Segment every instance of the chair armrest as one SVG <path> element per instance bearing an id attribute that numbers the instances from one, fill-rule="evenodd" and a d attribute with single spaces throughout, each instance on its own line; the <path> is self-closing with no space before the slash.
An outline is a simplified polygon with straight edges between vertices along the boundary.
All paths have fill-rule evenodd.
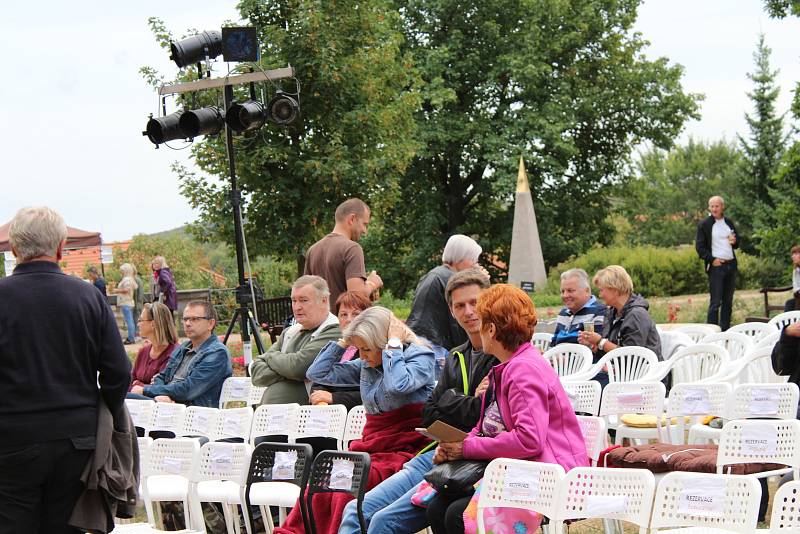
<path id="1" fill-rule="evenodd" d="M 783 292 L 791 290 L 794 287 L 790 286 L 787 286 L 783 287 L 765 287 L 760 289 L 759 291 L 760 293 L 779 292 Z"/>
<path id="2" fill-rule="evenodd" d="M 572 382 L 587 381 L 593 379 L 602 369 L 606 362 L 605 357 L 593 364 L 585 370 L 572 374 L 561 377 L 561 381 L 568 382 Z"/>
<path id="3" fill-rule="evenodd" d="M 670 359 L 671 360 L 662 361 L 658 362 L 648 370 L 647 374 L 636 382 L 660 382 L 669 374 L 673 367 L 674 361 Z"/>

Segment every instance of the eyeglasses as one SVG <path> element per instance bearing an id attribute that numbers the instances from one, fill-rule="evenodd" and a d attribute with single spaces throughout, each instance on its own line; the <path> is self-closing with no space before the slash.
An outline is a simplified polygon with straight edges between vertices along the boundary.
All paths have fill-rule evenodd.
<path id="1" fill-rule="evenodd" d="M 147 319 L 140 317 L 138 320 L 138 322 L 153 322 L 153 319 Z"/>
<path id="2" fill-rule="evenodd" d="M 210 320 L 210 317 L 200 316 L 197 316 L 193 317 L 182 317 L 182 321 L 184 322 L 195 323 L 198 321 L 203 320 Z"/>

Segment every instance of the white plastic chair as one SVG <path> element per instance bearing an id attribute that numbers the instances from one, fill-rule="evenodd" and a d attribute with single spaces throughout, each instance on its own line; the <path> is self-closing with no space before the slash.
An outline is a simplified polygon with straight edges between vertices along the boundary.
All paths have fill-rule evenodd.
<path id="1" fill-rule="evenodd" d="M 725 402 L 725 409 L 722 414 L 725 421 L 756 418 L 795 419 L 800 394 L 797 385 L 793 383 L 746 383 L 735 386 Z M 713 428 L 706 425 L 695 424 L 689 430 L 689 443 L 701 443 L 719 439 L 722 430 Z"/>
<path id="2" fill-rule="evenodd" d="M 772 349 L 775 344 L 779 341 L 780 337 L 780 331 L 766 331 L 762 337 L 757 340 L 755 344 L 755 348 L 767 348 Z"/>
<path id="3" fill-rule="evenodd" d="M 708 324 L 689 324 L 675 328 L 673 331 L 685 334 L 695 343 L 699 343 L 701 339 L 709 335 L 719 332 L 719 328 Z"/>
<path id="4" fill-rule="evenodd" d="M 170 432 L 177 436 L 181 427 L 186 406 L 182 404 L 165 402 L 155 402 L 152 417 L 152 423 L 148 430 L 148 435 L 153 432 Z"/>
<path id="5" fill-rule="evenodd" d="M 722 416 L 728 409 L 726 404 L 729 400 L 732 389 L 731 384 L 724 383 L 689 383 L 674 385 L 670 391 L 666 409 L 667 423 L 667 436 L 672 444 L 682 444 L 686 442 L 686 430 L 685 417 L 694 418 L 693 424 L 701 426 L 699 419 L 709 415 Z M 673 417 L 677 417 L 677 425 L 671 422 Z M 654 428 L 652 439 L 657 439 Z"/>
<path id="6" fill-rule="evenodd" d="M 628 346 L 615 348 L 607 353 L 587 370 L 581 373 L 577 373 L 564 377 L 564 381 L 581 381 L 590 380 L 605 367 L 607 367 L 609 383 L 620 382 L 630 382 L 642 380 L 659 360 L 653 351 L 644 347 Z"/>
<path id="7" fill-rule="evenodd" d="M 143 428 L 146 437 L 153 423 L 153 413 L 156 404 L 153 400 L 133 399 L 126 399 L 125 404 L 132 419 L 135 427 Z"/>
<path id="8" fill-rule="evenodd" d="M 772 332 L 776 331 L 780 332 L 788 325 L 800 321 L 800 310 L 796 310 L 792 311 L 784 312 L 774 317 L 768 321 L 767 326 L 768 331 Z"/>
<path id="9" fill-rule="evenodd" d="M 729 362 L 729 358 L 727 350 L 720 346 L 711 344 L 696 344 L 679 350 L 669 361 L 659 362 L 653 366 L 651 370 L 643 380 L 650 381 L 662 381 L 670 372 L 672 376 L 672 384 L 689 383 L 697 382 L 702 380 L 717 381 Z"/>
<path id="10" fill-rule="evenodd" d="M 577 418 L 581 428 L 588 456 L 592 466 L 597 466 L 600 453 L 608 446 L 608 436 L 605 418 L 594 416 L 584 416 L 578 415 Z"/>
<path id="11" fill-rule="evenodd" d="M 687 335 L 680 332 L 669 330 L 659 330 L 659 334 L 661 343 L 661 352 L 664 360 L 669 360 L 676 352 L 685 347 L 693 345 L 694 341 Z"/>
<path id="12" fill-rule="evenodd" d="M 550 344 L 552 340 L 553 334 L 542 332 L 537 332 L 532 335 L 531 343 L 534 347 L 538 348 L 543 355 L 550 347 Z"/>
<path id="13" fill-rule="evenodd" d="M 593 355 L 590 349 L 586 346 L 578 344 L 566 343 L 562 343 L 546 351 L 543 355 L 549 362 L 560 378 L 586 371 L 592 364 Z"/>
<path id="14" fill-rule="evenodd" d="M 197 440 L 189 438 L 155 439 L 148 450 L 148 460 L 142 471 L 142 496 L 149 524 L 155 525 L 155 516 L 152 502 L 167 501 L 177 501 L 183 503 L 184 516 L 189 528 L 195 528 L 200 524 L 197 517 L 193 514 L 189 503 L 190 495 L 189 486 L 191 477 L 199 452 L 200 445 Z"/>
<path id="15" fill-rule="evenodd" d="M 258 444 L 255 442 L 257 438 L 265 436 L 287 436 L 287 442 L 293 442 L 297 427 L 297 420 L 300 406 L 296 403 L 288 404 L 265 404 L 258 407 L 255 411 L 252 422 L 250 436 L 250 443 L 254 446 Z"/>
<path id="16" fill-rule="evenodd" d="M 240 402 L 249 406 L 251 381 L 250 377 L 228 377 L 223 383 L 222 389 L 220 394 L 219 403 L 219 408 L 224 409 L 228 403 L 235 402 Z"/>
<path id="17" fill-rule="evenodd" d="M 347 415 L 343 436 L 343 445 L 346 449 L 349 445 L 350 441 L 361 439 L 363 435 L 363 430 L 366 423 L 366 413 L 363 405 L 357 405 L 350 410 Z"/>
<path id="18" fill-rule="evenodd" d="M 250 437 L 250 432 L 253 415 L 253 409 L 249 407 L 226 409 L 220 410 L 218 418 L 213 433 L 213 440 L 230 439 L 238 438 L 247 443 Z"/>
<path id="19" fill-rule="evenodd" d="M 485 470 L 477 509 L 477 532 L 481 534 L 486 532 L 483 513 L 486 508 L 499 507 L 521 509 L 537 512 L 547 517 L 555 517 L 560 489 L 565 476 L 564 468 L 557 464 L 533 462 L 503 458 L 499 458 L 491 461 Z"/>
<path id="20" fill-rule="evenodd" d="M 221 503 L 226 524 L 227 534 L 240 533 L 238 507 L 242 502 L 242 489 L 245 484 L 252 450 L 249 444 L 243 443 L 229 443 L 209 442 L 201 447 L 191 478 L 193 484 L 190 491 L 190 502 L 194 509 L 195 517 L 202 518 L 201 502 L 214 502 Z M 249 533 L 249 523 L 245 523 Z"/>
<path id="21" fill-rule="evenodd" d="M 261 404 L 263 395 L 267 388 L 266 386 L 255 386 L 251 384 L 249 392 L 248 406 L 249 405 L 254 408 Z"/>
<path id="22" fill-rule="evenodd" d="M 766 332 L 768 332 L 767 327 L 768 329 L 767 323 L 759 322 L 745 322 L 731 327 L 725 332 L 741 333 L 746 335 L 751 338 L 754 343 Z"/>
<path id="23" fill-rule="evenodd" d="M 298 417 L 297 432 L 294 439 L 313 437 L 327 437 L 337 439 L 337 450 L 343 450 L 343 439 L 344 431 L 347 415 L 347 411 L 344 405 L 326 405 L 308 406 L 299 407 Z"/>
<path id="24" fill-rule="evenodd" d="M 566 473 L 562 486 L 553 523 L 556 532 L 563 533 L 563 521 L 570 519 L 580 519 L 599 518 L 629 522 L 639 526 L 639 534 L 646 534 L 648 525 L 655 485 L 654 476 L 650 471 L 642 469 L 612 469 L 596 467 L 576 467 Z"/>
<path id="25" fill-rule="evenodd" d="M 774 371 L 772 367 L 771 355 L 772 351 L 772 347 L 756 347 L 746 354 L 745 357 L 730 363 L 726 369 L 718 375 L 707 381 L 725 381 L 733 384 L 746 383 L 750 382 L 755 383 L 784 383 L 788 377 L 777 375 Z"/>
<path id="26" fill-rule="evenodd" d="M 717 333 L 707 336 L 700 341 L 701 344 L 713 344 L 721 346 L 727 350 L 730 360 L 734 361 L 743 357 L 754 347 L 754 341 L 751 337 L 739 332 L 733 332 L 729 331 Z"/>
<path id="27" fill-rule="evenodd" d="M 772 511 L 769 525 L 769 529 L 759 529 L 758 532 L 782 533 L 795 533 L 800 532 L 800 481 L 794 480 L 781 485 L 778 489 L 773 498 Z"/>
<path id="28" fill-rule="evenodd" d="M 660 416 L 663 412 L 665 394 L 665 385 L 660 382 L 637 382 L 635 383 L 609 383 L 603 391 L 600 412 L 600 417 L 617 416 L 628 414 L 639 414 L 656 415 L 656 433 L 660 440 L 664 442 Z M 616 427 L 615 444 L 621 444 L 624 438 L 639 439 L 648 439 L 647 435 L 652 434 L 653 429 L 629 427 L 621 422 Z M 612 422 L 608 422 L 610 427 Z"/>
<path id="29" fill-rule="evenodd" d="M 186 409 L 181 426 L 178 433 L 179 436 L 190 437 L 195 437 L 200 436 L 208 438 L 209 440 L 213 439 L 214 433 L 217 426 L 220 415 L 220 409 L 196 406 L 191 406 Z"/>
<path id="30" fill-rule="evenodd" d="M 661 479 L 657 487 L 651 522 L 651 532 L 668 533 L 717 533 L 721 534 L 727 532 L 747 534 L 755 533 L 761 492 L 761 486 L 756 478 L 747 476 L 714 474 L 676 471 L 668 473 Z"/>
<path id="31" fill-rule="evenodd" d="M 717 457 L 717 474 L 723 474 L 725 466 L 743 463 L 772 463 L 786 465 L 786 468 L 756 473 L 751 476 L 760 478 L 792 472 L 796 481 L 800 475 L 800 449 L 797 445 L 800 441 L 800 421 L 795 419 L 769 420 L 750 420 L 730 421 L 724 425 L 721 433 Z M 764 445 L 754 446 L 746 446 L 745 441 L 749 436 L 764 440 Z"/>
<path id="32" fill-rule="evenodd" d="M 576 413 L 584 413 L 595 416 L 599 413 L 602 389 L 599 382 L 592 380 L 578 382 L 562 382 L 562 385 L 569 398 Z"/>

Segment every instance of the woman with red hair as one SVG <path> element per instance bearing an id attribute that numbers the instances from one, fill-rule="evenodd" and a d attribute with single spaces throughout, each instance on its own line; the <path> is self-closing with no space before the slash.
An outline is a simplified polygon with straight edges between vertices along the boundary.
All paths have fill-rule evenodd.
<path id="1" fill-rule="evenodd" d="M 527 294 L 514 286 L 498 284 L 482 292 L 478 298 L 477 311 L 481 321 L 481 336 L 484 352 L 494 355 L 501 363 L 490 370 L 488 387 L 483 395 L 481 413 L 477 425 L 462 442 L 439 443 L 433 460 L 434 464 L 461 459 L 488 460 L 501 457 L 559 464 L 567 470 L 577 466 L 588 466 L 588 459 L 580 427 L 568 397 L 551 365 L 530 342 L 537 320 L 535 307 Z M 434 534 L 465 532 L 465 518 L 474 527 L 474 511 L 464 514 L 473 495 L 453 496 L 437 495 L 429 502 L 427 516 Z M 533 517 L 537 527 L 540 518 Z"/>

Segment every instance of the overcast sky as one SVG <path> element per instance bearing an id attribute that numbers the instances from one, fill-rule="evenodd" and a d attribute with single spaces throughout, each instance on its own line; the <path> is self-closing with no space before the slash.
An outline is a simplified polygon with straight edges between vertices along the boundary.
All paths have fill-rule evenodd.
<path id="1" fill-rule="evenodd" d="M 0 200 L 0 224 L 9 220 L 20 206 L 46 203 L 62 212 L 70 226 L 102 232 L 105 242 L 126 239 L 137 233 L 150 233 L 173 228 L 192 220 L 195 215 L 178 192 L 177 181 L 169 168 L 172 161 L 186 159 L 188 151 L 156 150 L 141 134 L 149 113 L 156 111 L 157 98 L 138 73 L 139 66 L 149 65 L 171 75 L 175 68 L 153 39 L 147 25 L 147 17 L 160 16 L 177 35 L 189 28 L 218 29 L 222 21 L 238 19 L 234 1 L 140 0 L 126 3 L 90 0 L 74 3 L 47 0 L 37 3 L 15 2 L 4 5 L 0 33 L 0 43 L 5 51 L 5 81 L 0 87 L 0 152 L 3 161 Z M 772 65 L 780 70 L 780 111 L 787 110 L 795 82 L 800 80 L 800 56 L 796 36 L 800 34 L 798 19 L 770 20 L 763 11 L 761 0 L 645 0 L 636 28 L 651 42 L 648 57 L 664 56 L 685 67 L 684 89 L 705 94 L 701 120 L 688 124 L 682 138 L 734 139 L 737 132 L 746 132 L 744 116 L 750 105 L 745 93 L 752 87 L 745 74 L 753 69 L 752 54 L 760 31 L 773 51 Z"/>

